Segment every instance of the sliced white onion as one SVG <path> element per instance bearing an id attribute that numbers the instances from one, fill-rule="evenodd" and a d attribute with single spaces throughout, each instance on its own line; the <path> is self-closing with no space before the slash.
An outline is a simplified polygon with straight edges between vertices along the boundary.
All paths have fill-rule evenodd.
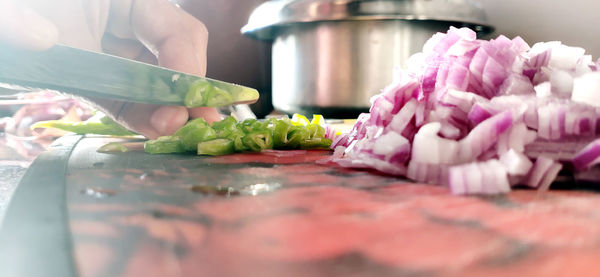
<path id="1" fill-rule="evenodd" d="M 580 151 L 574 156 L 572 160 L 573 164 L 577 170 L 584 170 L 600 162 L 600 138 L 587 145 Z"/>
<path id="2" fill-rule="evenodd" d="M 572 74 L 564 70 L 553 70 L 550 75 L 550 81 L 553 93 L 560 97 L 570 98 L 573 88 L 573 84 L 574 80 Z"/>
<path id="3" fill-rule="evenodd" d="M 508 177 L 504 166 L 498 160 L 493 159 L 483 162 L 477 162 L 454 166 L 450 167 L 448 170 L 448 184 L 453 194 L 492 194 L 505 193 L 510 191 L 510 187 Z"/>
<path id="4" fill-rule="evenodd" d="M 574 79 L 573 83 L 572 100 L 578 102 L 590 105 L 597 107 L 600 107 L 600 72 L 590 72 Z"/>
<path id="5" fill-rule="evenodd" d="M 389 129 L 393 131 L 398 133 L 402 133 L 406 127 L 410 122 L 415 115 L 418 104 L 416 99 L 412 99 L 406 103 L 400 110 L 397 114 L 393 116 L 391 123 L 390 121 Z"/>
<path id="6" fill-rule="evenodd" d="M 508 95 L 531 94 L 535 91 L 532 83 L 527 77 L 520 74 L 513 73 L 509 75 L 507 79 L 501 85 L 498 90 L 498 95 Z"/>
<path id="7" fill-rule="evenodd" d="M 544 82 L 535 86 L 534 89 L 538 98 L 544 98 L 551 97 L 552 95 L 552 91 L 551 87 L 552 87 L 550 82 Z"/>
<path id="8" fill-rule="evenodd" d="M 544 183 L 544 177 L 548 174 L 553 172 L 550 172 L 551 168 L 556 168 L 556 165 L 561 165 L 550 158 L 543 156 L 539 156 L 536 160 L 533 166 L 530 171 L 528 176 L 525 182 L 525 185 L 535 188 L 537 188 Z M 552 180 L 557 177 L 555 174 L 552 178 Z"/>
<path id="9" fill-rule="evenodd" d="M 383 155 L 389 158 L 395 153 L 404 152 L 410 152 L 410 142 L 400 134 L 393 132 L 389 132 L 380 136 L 375 140 L 373 149 L 373 153 L 377 155 Z"/>
<path id="10" fill-rule="evenodd" d="M 445 139 L 438 136 L 441 126 L 440 122 L 432 122 L 421 127 L 414 138 L 411 159 L 418 163 L 427 164 L 451 164 L 455 163 L 457 156 L 457 152 L 460 144 L 456 140 Z"/>
<path id="11" fill-rule="evenodd" d="M 552 48 L 551 54 L 549 62 L 549 66 L 564 70 L 572 70 L 576 68 L 577 64 L 584 55 L 585 53 L 585 49 L 577 47 L 572 47 L 560 44 Z"/>
<path id="12" fill-rule="evenodd" d="M 533 164 L 529 158 L 521 152 L 515 151 L 514 149 L 510 149 L 500 156 L 500 161 L 505 167 L 508 174 L 512 176 L 523 176 L 527 174 L 530 170 Z"/>
<path id="13" fill-rule="evenodd" d="M 538 190 L 543 191 L 547 191 L 550 187 L 553 181 L 555 180 L 563 166 L 559 163 L 553 163 L 551 167 L 546 171 L 543 177 L 538 186 Z"/>
<path id="14" fill-rule="evenodd" d="M 467 161 L 474 160 L 491 147 L 498 141 L 499 136 L 511 127 L 513 123 L 513 113 L 510 109 L 483 121 L 474 128 L 465 138 L 460 141 L 460 150 L 457 157 L 459 161 Z"/>
<path id="15" fill-rule="evenodd" d="M 443 96 L 440 100 L 441 102 L 449 105 L 453 105 L 457 107 L 462 111 L 466 113 L 470 112 L 474 103 L 477 102 L 486 102 L 488 100 L 476 94 L 452 89 L 449 89 Z"/>

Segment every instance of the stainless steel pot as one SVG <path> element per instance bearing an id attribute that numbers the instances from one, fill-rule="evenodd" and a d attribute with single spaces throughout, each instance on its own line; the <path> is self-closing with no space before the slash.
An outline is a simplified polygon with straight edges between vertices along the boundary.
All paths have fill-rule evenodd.
<path id="1" fill-rule="evenodd" d="M 298 0 L 277 0 L 266 2 L 254 10 L 246 26 L 242 27 L 242 33 L 256 39 L 273 40 L 272 57 L 272 80 L 273 104 L 276 109 L 288 113 L 319 113 L 333 118 L 354 117 L 359 113 L 367 111 L 370 106 L 369 99 L 392 81 L 393 68 L 402 65 L 409 56 L 421 50 L 425 41 L 437 32 L 447 31 L 450 26 L 467 26 L 482 34 L 491 32 L 492 28 L 486 24 L 484 13 L 479 6 L 467 0 Z"/>

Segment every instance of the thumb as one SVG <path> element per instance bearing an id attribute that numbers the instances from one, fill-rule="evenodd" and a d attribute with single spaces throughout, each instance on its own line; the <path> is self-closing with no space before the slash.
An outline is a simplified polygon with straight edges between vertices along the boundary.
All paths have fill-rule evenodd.
<path id="1" fill-rule="evenodd" d="M 20 5 L 11 0 L 0 1 L 0 43 L 20 48 L 32 50 L 44 50 L 53 46 L 58 41 L 58 30 L 54 24 L 26 6 Z"/>

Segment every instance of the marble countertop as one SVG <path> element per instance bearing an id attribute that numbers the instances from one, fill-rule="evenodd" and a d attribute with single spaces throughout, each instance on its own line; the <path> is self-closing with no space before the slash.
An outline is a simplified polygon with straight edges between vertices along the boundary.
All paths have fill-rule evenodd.
<path id="1" fill-rule="evenodd" d="M 594 223 L 600 220 L 599 193 L 591 190 L 554 188 L 548 192 L 520 189 L 496 197 L 454 196 L 444 187 L 414 183 L 403 179 L 364 170 L 351 170 L 320 162 L 331 154 L 326 151 L 274 151 L 214 157 L 201 157 L 193 155 L 149 155 L 139 152 L 100 154 L 95 149 L 108 142 L 107 138 L 88 138 L 66 137 L 55 143 L 52 149 L 38 158 L 23 178 L 4 220 L 4 233 L 0 234 L 0 269 L 9 268 L 30 272 L 8 276 L 138 276 L 150 273 L 163 276 L 429 276 L 599 276 L 600 226 Z M 30 267 L 31 261 L 38 261 L 35 267 Z"/>
<path id="2" fill-rule="evenodd" d="M 31 163 L 45 148 L 29 140 L 21 140 L 13 138 L 7 138 L 3 132 L 0 132 L 0 225 L 1 223 L 9 203 L 10 199 L 23 175 L 24 175 Z"/>
<path id="3" fill-rule="evenodd" d="M 18 163 L 8 162 L 4 161 L 0 161 L 0 176 L 2 176 L 0 179 L 0 222 L 1 224 L 5 211 L 8 206 L 10 198 L 17 186 L 17 185 L 27 169 L 26 165 Z"/>

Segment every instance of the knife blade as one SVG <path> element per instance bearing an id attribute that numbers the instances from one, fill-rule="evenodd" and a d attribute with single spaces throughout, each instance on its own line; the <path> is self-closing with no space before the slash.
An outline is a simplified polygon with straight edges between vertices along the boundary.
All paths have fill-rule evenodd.
<path id="1" fill-rule="evenodd" d="M 192 107 L 203 106 L 224 106 L 240 104 L 248 104 L 257 101 L 259 94 L 257 90 L 243 86 L 184 73 L 111 55 L 84 50 L 62 45 L 57 45 L 45 51 L 30 51 L 5 47 L 0 47 L 0 82 L 4 88 L 16 88 L 29 90 L 40 89 L 47 89 L 78 96 L 104 98 L 143 103 L 167 105 L 176 105 Z M 194 97 L 194 101 L 186 101 L 186 96 L 190 97 L 190 92 L 195 89 L 197 93 Z M 218 101 L 211 101 L 211 98 L 218 98 Z"/>

